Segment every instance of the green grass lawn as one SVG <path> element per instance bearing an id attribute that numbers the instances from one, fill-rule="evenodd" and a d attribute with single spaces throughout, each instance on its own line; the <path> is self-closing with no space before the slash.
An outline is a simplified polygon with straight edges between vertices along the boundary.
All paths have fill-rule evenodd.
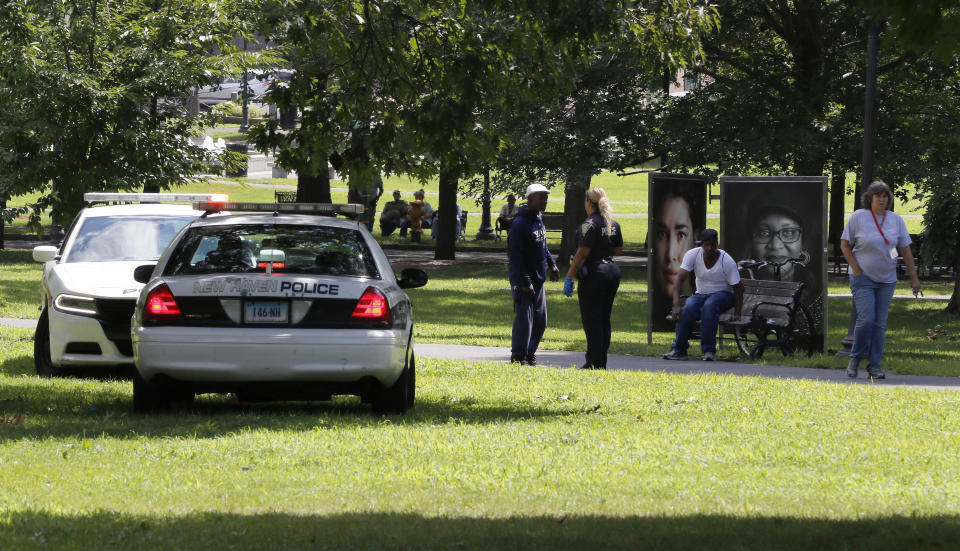
<path id="1" fill-rule="evenodd" d="M 711 375 L 686 376 L 621 372 L 592 372 L 429 360 L 418 362 L 418 406 L 405 416 L 376 417 L 355 399 L 341 398 L 330 403 L 241 406 L 225 396 L 207 396 L 193 407 L 150 417 L 132 414 L 129 382 L 37 378 L 32 373 L 30 331 L 5 328 L 0 329 L 0 549 L 133 547 L 137 549 L 392 548 L 456 549 L 463 548 L 635 548 L 804 549 L 829 546 L 856 549 L 950 548 L 960 541 L 960 431 L 960 393 Z"/>

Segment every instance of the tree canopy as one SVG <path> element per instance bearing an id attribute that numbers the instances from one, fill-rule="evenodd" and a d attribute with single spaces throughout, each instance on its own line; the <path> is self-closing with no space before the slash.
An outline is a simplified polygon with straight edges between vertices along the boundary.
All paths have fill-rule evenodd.
<path id="1" fill-rule="evenodd" d="M 229 55 L 210 56 L 214 46 L 231 53 L 230 39 L 240 30 L 235 21 L 239 3 L 196 0 L 115 0 L 78 3 L 61 0 L 12 0 L 0 6 L 0 179 L 0 196 L 40 192 L 40 199 L 30 207 L 32 221 L 37 224 L 44 209 L 51 208 L 53 220 L 65 226 L 82 205 L 82 193 L 92 190 L 141 190 L 145 185 L 162 189 L 194 179 L 219 161 L 187 140 L 212 119 L 184 117 L 183 99 L 199 86 L 209 84 L 238 61 Z M 15 216 L 26 209 L 13 209 L 7 216 Z"/>

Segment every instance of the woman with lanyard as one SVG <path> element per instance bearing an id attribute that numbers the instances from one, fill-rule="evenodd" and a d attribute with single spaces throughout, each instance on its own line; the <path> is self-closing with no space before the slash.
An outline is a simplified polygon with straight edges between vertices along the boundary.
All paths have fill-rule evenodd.
<path id="1" fill-rule="evenodd" d="M 863 208 L 854 212 L 843 231 L 841 238 L 841 249 L 850 269 L 850 285 L 857 314 L 850 357 L 846 372 L 849 377 L 856 378 L 861 360 L 867 359 L 867 372 L 873 379 L 884 379 L 885 375 L 881 368 L 887 319 L 897 280 L 897 256 L 902 256 L 910 277 L 910 284 L 915 296 L 919 293 L 921 288 L 910 249 L 911 240 L 902 217 L 888 210 L 892 202 L 891 189 L 883 181 L 874 181 L 861 196 L 861 203 Z"/>
<path id="2" fill-rule="evenodd" d="M 594 187 L 587 190 L 584 205 L 588 216 L 576 233 L 578 248 L 572 260 L 564 282 L 563 293 L 570 298 L 573 292 L 573 277 L 579 277 L 578 298 L 582 323 L 587 341 L 586 362 L 581 369 L 606 369 L 608 350 L 611 338 L 611 316 L 613 304 L 620 282 L 621 272 L 611 256 L 621 254 L 623 242 L 619 224 L 612 217 L 612 210 L 605 192 L 602 188 Z"/>

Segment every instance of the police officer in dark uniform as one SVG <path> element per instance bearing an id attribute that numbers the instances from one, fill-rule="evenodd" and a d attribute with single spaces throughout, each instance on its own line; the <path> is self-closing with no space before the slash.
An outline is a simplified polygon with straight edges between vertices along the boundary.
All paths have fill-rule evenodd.
<path id="1" fill-rule="evenodd" d="M 605 191 L 597 186 L 586 191 L 585 207 L 588 217 L 577 231 L 578 248 L 565 278 L 563 292 L 569 298 L 573 292 L 573 277 L 579 277 L 578 298 L 582 323 L 587 341 L 586 362 L 581 369 L 606 369 L 607 355 L 611 338 L 611 312 L 621 277 L 621 271 L 611 256 L 621 254 L 623 242 L 620 226 L 612 217 L 612 212 Z"/>

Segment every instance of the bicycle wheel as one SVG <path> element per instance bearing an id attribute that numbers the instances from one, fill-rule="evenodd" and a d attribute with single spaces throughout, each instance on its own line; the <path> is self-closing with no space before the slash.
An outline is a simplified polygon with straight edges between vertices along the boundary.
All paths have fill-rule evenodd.
<path id="1" fill-rule="evenodd" d="M 796 307 L 791 314 L 791 322 L 789 327 L 784 329 L 780 336 L 782 343 L 780 347 L 784 355 L 791 356 L 797 354 L 802 354 L 807 357 L 811 356 L 817 348 L 815 339 L 813 318 L 808 308 L 803 304 L 798 302 Z"/>
<path id="2" fill-rule="evenodd" d="M 766 341 L 770 333 L 769 331 L 763 332 L 749 326 L 734 326 L 734 335 L 735 341 L 741 353 L 749 357 L 762 356 L 764 347 L 756 347 L 760 343 Z"/>

